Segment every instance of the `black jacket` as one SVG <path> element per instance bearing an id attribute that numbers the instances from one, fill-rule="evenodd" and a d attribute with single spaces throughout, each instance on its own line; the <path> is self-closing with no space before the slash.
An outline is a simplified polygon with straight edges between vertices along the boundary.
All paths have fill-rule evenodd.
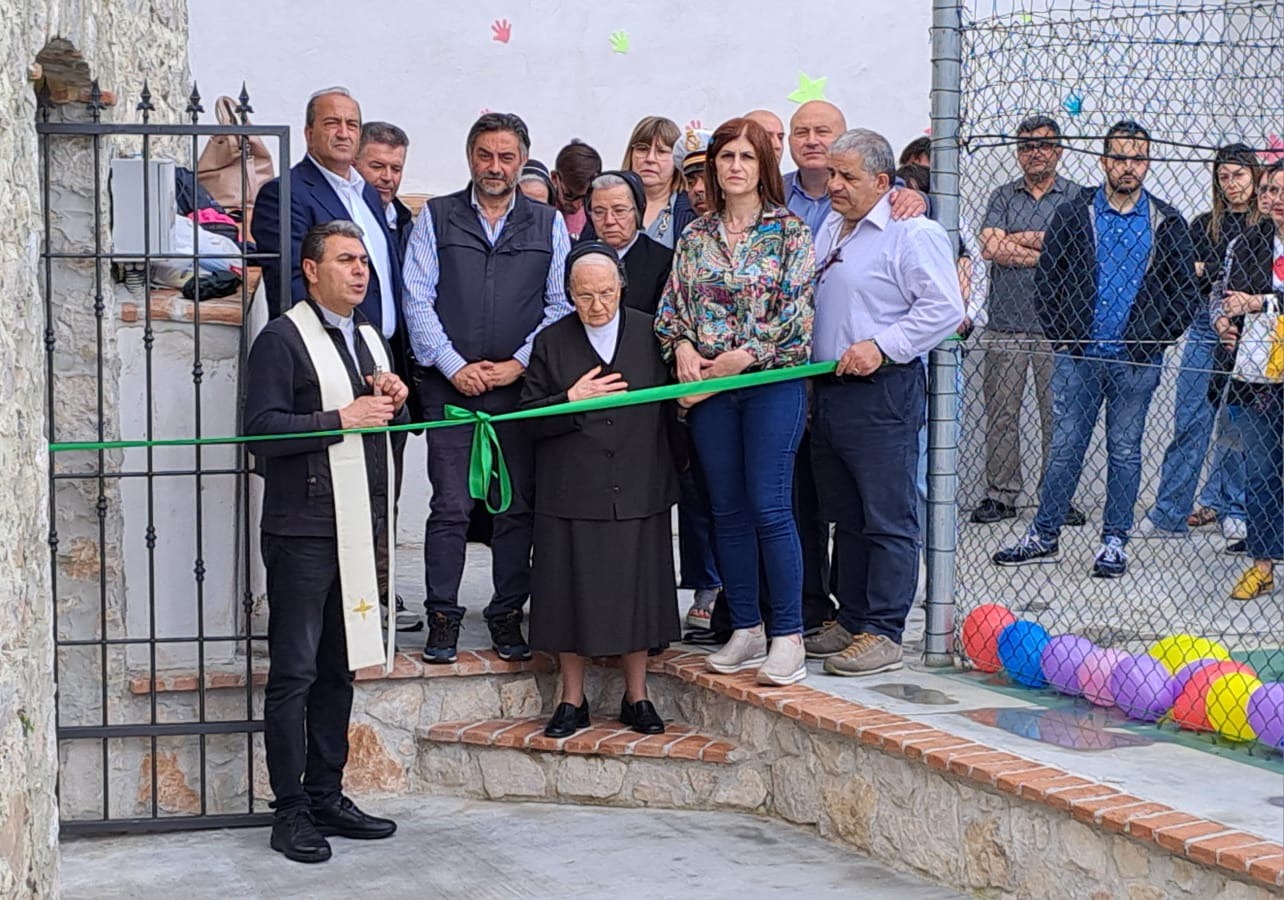
<path id="1" fill-rule="evenodd" d="M 670 442 L 676 422 L 675 405 L 669 401 L 527 420 L 535 445 L 536 478 L 535 513 L 565 518 L 595 520 L 621 520 L 647 517 L 667 511 L 677 499 L 677 483 Z M 604 364 L 591 345 L 577 315 L 569 315 L 542 331 L 536 338 L 521 395 L 521 408 L 532 408 L 567 402 L 567 390 L 594 366 L 603 366 L 604 373 L 620 372 L 631 390 L 662 385 L 670 381 L 668 370 L 659 356 L 650 315 L 622 306 L 615 356 L 609 365 Z"/>
<path id="2" fill-rule="evenodd" d="M 654 316 L 672 268 L 673 251 L 652 239 L 643 232 L 638 232 L 635 242 L 624 255 L 624 264 L 627 280 L 627 286 L 624 298 L 625 305 Z"/>
<path id="3" fill-rule="evenodd" d="M 247 367 L 248 389 L 243 418 L 243 434 L 252 436 L 334 430 L 342 428 L 338 410 L 322 410 L 319 383 L 302 338 L 292 320 L 280 317 L 269 321 L 252 344 Z M 290 536 L 334 537 L 334 493 L 327 448 L 342 439 L 337 436 L 255 442 L 248 447 L 263 463 L 265 485 L 261 527 L 265 533 Z M 384 434 L 371 434 L 363 437 L 374 530 L 386 519 L 387 476 Z M 361 374 L 353 368 L 341 331 L 326 324 L 326 330 L 348 366 L 354 397 L 373 393 L 364 376 L 373 373 L 374 363 L 359 336 L 357 342 Z M 410 421 L 404 406 L 395 419 L 397 423 Z M 358 324 L 366 321 L 359 310 L 355 312 Z M 385 341 L 385 353 L 392 354 Z"/>
<path id="4" fill-rule="evenodd" d="M 394 195 L 392 202 L 396 211 L 396 224 L 395 235 L 399 256 L 398 265 L 404 267 L 408 243 L 414 224 L 414 217 L 408 206 Z"/>
<path id="5" fill-rule="evenodd" d="M 1045 336 L 1058 351 L 1081 355 L 1091 340 L 1098 281 L 1096 253 L 1097 237 L 1093 202 L 1097 191 L 1087 189 L 1054 210 L 1035 272 L 1035 287 Z M 1183 334 L 1202 305 L 1194 274 L 1192 240 L 1187 223 L 1173 207 L 1147 193 L 1151 226 L 1152 247 L 1145 274 L 1131 310 L 1123 338 L 1129 358 L 1137 362 L 1152 361 Z"/>
<path id="6" fill-rule="evenodd" d="M 1248 227 L 1229 249 L 1229 268 L 1227 274 L 1227 290 L 1259 295 L 1275 294 L 1280 302 L 1284 302 L 1284 296 L 1275 290 L 1273 278 L 1274 248 L 1274 225 L 1267 219 L 1255 227 Z M 1254 384 L 1231 378 L 1226 401 L 1234 405 L 1249 405 L 1270 395 L 1284 394 L 1284 386 L 1275 384 Z M 1225 352 L 1226 368 L 1233 367 L 1234 355 L 1219 344 L 1219 352 Z M 1242 333 L 1244 325 L 1244 316 L 1231 319 Z"/>

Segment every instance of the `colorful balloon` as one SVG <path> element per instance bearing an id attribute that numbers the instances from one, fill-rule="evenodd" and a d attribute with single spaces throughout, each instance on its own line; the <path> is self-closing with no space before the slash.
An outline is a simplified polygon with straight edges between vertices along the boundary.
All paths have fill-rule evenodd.
<path id="1" fill-rule="evenodd" d="M 1016 621 L 1016 617 L 1010 610 L 998 604 L 985 604 L 973 610 L 965 619 L 961 633 L 964 650 L 969 660 L 976 669 L 985 672 L 998 672 L 1002 668 L 997 647 L 999 634 L 1010 624 Z"/>
<path id="2" fill-rule="evenodd" d="M 1210 724 L 1224 737 L 1234 741 L 1251 741 L 1257 736 L 1247 717 L 1247 706 L 1251 695 L 1264 684 L 1254 675 L 1242 672 L 1235 672 L 1218 678 L 1209 685 L 1206 698 L 1207 713 Z"/>
<path id="3" fill-rule="evenodd" d="M 1130 718 L 1142 721 L 1155 721 L 1169 711 L 1177 696 L 1176 681 L 1164 663 L 1150 655 L 1131 655 L 1119 661 L 1114 667 L 1109 680 L 1110 688 L 1115 704 Z"/>
<path id="4" fill-rule="evenodd" d="M 1041 669 L 1041 653 L 1050 640 L 1050 635 L 1044 627 L 1034 622 L 1016 621 L 1004 628 L 998 638 L 998 655 L 1003 668 L 1015 682 L 1031 688 L 1042 688 L 1047 684 Z"/>
<path id="5" fill-rule="evenodd" d="M 1099 649 L 1088 654 L 1078 669 L 1076 674 L 1083 696 L 1095 705 L 1106 707 L 1113 706 L 1114 700 L 1110 688 L 1110 676 L 1115 665 L 1130 654 L 1118 649 Z"/>
<path id="6" fill-rule="evenodd" d="M 1207 658 L 1223 661 L 1231 658 L 1224 646 L 1214 641 L 1186 633 L 1181 633 L 1164 638 L 1154 643 L 1148 650 L 1149 655 L 1163 663 L 1168 669 L 1170 673 L 1175 674 L 1191 661 Z"/>
<path id="7" fill-rule="evenodd" d="M 1207 700 L 1208 689 L 1214 681 L 1223 676 L 1238 672 L 1255 676 L 1254 669 L 1244 664 L 1232 661 L 1222 661 L 1200 667 L 1191 675 L 1175 700 L 1172 711 L 1173 718 L 1182 728 L 1207 731 L 1213 730 L 1208 717 Z"/>
<path id="8" fill-rule="evenodd" d="M 1249 699 L 1246 709 L 1247 722 L 1261 742 L 1275 749 L 1284 749 L 1284 683 L 1273 682 L 1264 684 L 1255 690 Z"/>
<path id="9" fill-rule="evenodd" d="M 1077 670 L 1089 653 L 1097 649 L 1093 642 L 1081 636 L 1068 634 L 1052 637 L 1041 653 L 1040 665 L 1043 676 L 1053 688 L 1060 692 L 1074 696 L 1080 695 L 1082 691 L 1078 681 Z"/>

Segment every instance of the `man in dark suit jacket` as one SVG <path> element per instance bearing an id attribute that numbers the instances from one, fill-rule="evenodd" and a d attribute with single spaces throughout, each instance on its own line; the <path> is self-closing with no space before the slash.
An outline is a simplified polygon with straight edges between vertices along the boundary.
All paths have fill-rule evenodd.
<path id="1" fill-rule="evenodd" d="M 330 88 L 312 95 L 305 112 L 306 157 L 290 170 L 290 234 L 291 296 L 280 296 L 280 260 L 264 259 L 261 265 L 270 318 L 277 316 L 307 295 L 299 260 L 301 240 L 312 226 L 335 220 L 351 220 L 362 228 L 371 263 L 371 277 L 361 312 L 392 344 L 395 368 L 404 376 L 404 329 L 401 324 L 402 265 L 401 245 L 389 227 L 378 191 L 364 180 L 352 165 L 358 151 L 361 129 L 360 107 L 344 88 Z M 285 244 L 279 206 L 280 178 L 265 184 L 257 197 L 251 229 L 259 253 L 278 254 Z"/>

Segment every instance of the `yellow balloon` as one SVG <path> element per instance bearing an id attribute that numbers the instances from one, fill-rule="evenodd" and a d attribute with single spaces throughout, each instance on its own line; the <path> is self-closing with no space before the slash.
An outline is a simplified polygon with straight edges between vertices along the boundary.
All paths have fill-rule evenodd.
<path id="1" fill-rule="evenodd" d="M 1212 682 L 1206 694 L 1207 712 L 1210 724 L 1223 736 L 1234 741 L 1250 741 L 1256 739 L 1256 732 L 1247 720 L 1247 705 L 1251 696 L 1262 684 L 1261 680 L 1247 673 L 1235 672 L 1221 677 Z"/>
<path id="2" fill-rule="evenodd" d="M 1174 675 L 1186 664 L 1201 659 L 1230 660 L 1230 654 L 1223 645 L 1209 639 L 1183 633 L 1162 639 L 1154 643 L 1148 650 L 1148 654 L 1162 663 Z"/>

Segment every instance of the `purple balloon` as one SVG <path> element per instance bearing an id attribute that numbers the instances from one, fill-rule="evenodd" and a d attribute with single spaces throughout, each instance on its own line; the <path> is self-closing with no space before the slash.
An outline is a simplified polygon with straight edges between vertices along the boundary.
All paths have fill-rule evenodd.
<path id="1" fill-rule="evenodd" d="M 1062 693 L 1074 696 L 1079 696 L 1083 692 L 1078 679 L 1077 670 L 1089 654 L 1097 649 L 1093 642 L 1081 636 L 1066 634 L 1052 638 L 1042 651 L 1040 660 L 1042 673 L 1053 688 Z"/>
<path id="2" fill-rule="evenodd" d="M 1250 697 L 1247 706 L 1247 719 L 1260 741 L 1275 749 L 1284 749 L 1284 683 L 1274 682 L 1261 685 Z"/>
<path id="3" fill-rule="evenodd" d="M 1124 657 L 1114 667 L 1110 676 L 1110 687 L 1116 705 L 1130 718 L 1142 721 L 1156 721 L 1172 707 L 1177 697 L 1177 682 L 1163 663 L 1147 654 Z"/>

